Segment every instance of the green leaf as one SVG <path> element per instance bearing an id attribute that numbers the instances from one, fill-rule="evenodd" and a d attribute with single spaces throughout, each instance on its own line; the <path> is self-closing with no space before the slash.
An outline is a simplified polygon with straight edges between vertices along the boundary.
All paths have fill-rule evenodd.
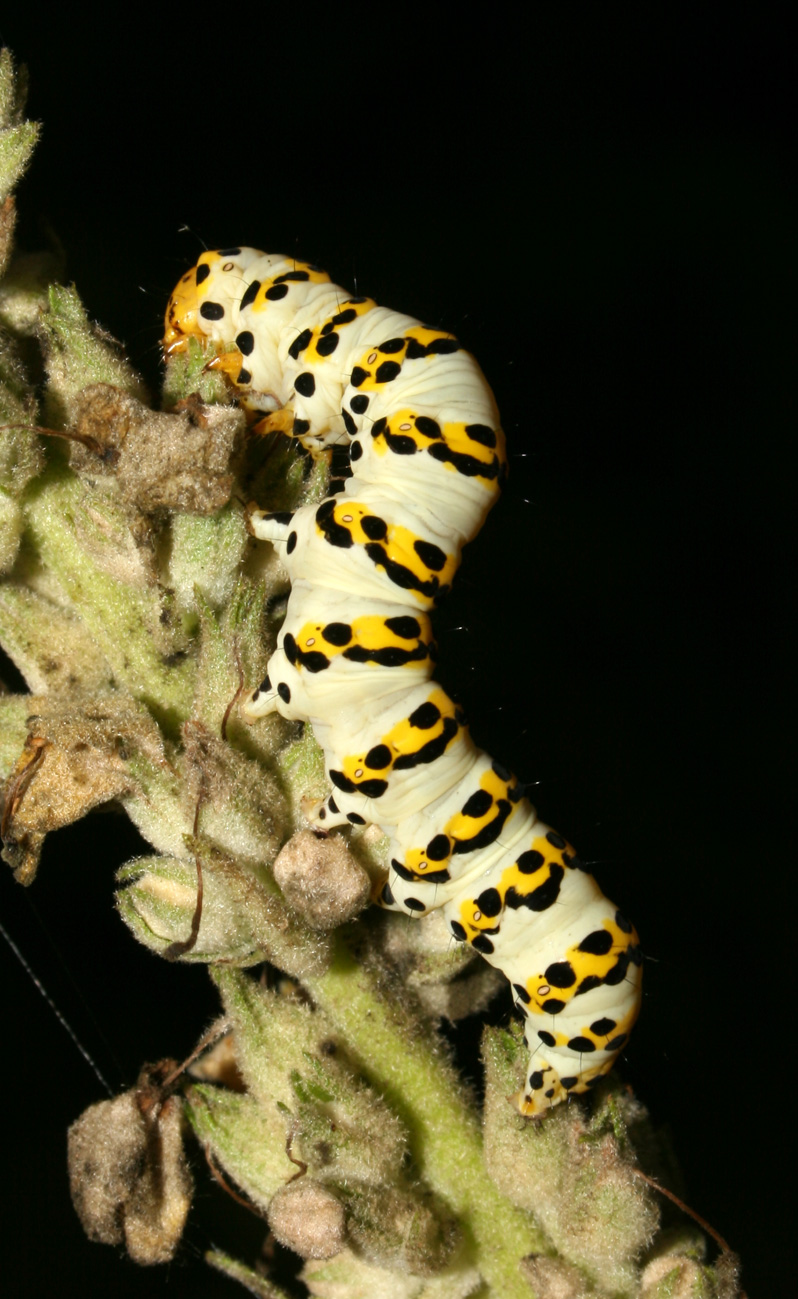
<path id="1" fill-rule="evenodd" d="M 275 1110 L 260 1104 L 254 1097 L 231 1092 L 206 1084 L 195 1084 L 186 1097 L 188 1118 L 198 1138 L 211 1155 L 230 1175 L 255 1204 L 266 1210 L 274 1194 L 297 1172 L 285 1152 L 286 1135 L 283 1122 Z"/>
<path id="2" fill-rule="evenodd" d="M 4 202 L 13 190 L 29 164 L 39 133 L 38 123 L 26 122 L 0 132 L 0 202 Z"/>
<path id="3" fill-rule="evenodd" d="M 117 342 L 89 321 L 75 288 L 51 285 L 48 296 L 48 309 L 41 315 L 41 334 L 49 380 L 44 415 L 48 424 L 59 428 L 69 425 L 72 401 L 88 384 L 107 383 L 143 401 L 148 397 L 144 383 L 128 363 Z"/>
<path id="4" fill-rule="evenodd" d="M 18 124 L 21 119 L 27 95 L 27 70 L 24 65 L 17 69 L 11 52 L 7 47 L 0 50 L 0 130 L 4 130 L 11 126 Z"/>
<path id="5" fill-rule="evenodd" d="M 241 1262 L 217 1250 L 209 1250 L 205 1256 L 206 1262 L 212 1267 L 240 1284 L 258 1299 L 291 1299 L 287 1292 L 251 1269 Z"/>
<path id="6" fill-rule="evenodd" d="M 92 691 L 111 686 L 113 673 L 96 640 L 74 614 L 21 583 L 0 583 L 0 642 L 22 673 L 30 689 L 43 694 L 80 687 Z"/>
<path id="7" fill-rule="evenodd" d="M 148 552 L 131 533 L 131 516 L 107 493 L 96 489 L 57 464 L 33 484 L 26 503 L 26 514 L 32 540 L 41 561 L 54 576 L 71 607 L 107 658 L 116 679 L 138 698 L 146 702 L 167 730 L 176 730 L 189 713 L 194 684 L 194 664 L 188 657 L 170 658 L 168 619 L 163 619 L 165 595 L 148 571 Z M 182 645 L 178 639 L 172 647 L 178 654 Z"/>

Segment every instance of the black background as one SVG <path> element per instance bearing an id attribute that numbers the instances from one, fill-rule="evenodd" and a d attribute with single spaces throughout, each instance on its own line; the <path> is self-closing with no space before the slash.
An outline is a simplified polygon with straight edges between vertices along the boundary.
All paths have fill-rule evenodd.
<path id="1" fill-rule="evenodd" d="M 786 836 L 789 707 L 788 440 L 794 421 L 796 175 L 788 30 L 765 20 L 598 19 L 575 7 L 520 30 L 507 10 L 485 19 L 400 17 L 379 27 L 363 8 L 340 7 L 334 19 L 299 10 L 292 22 L 265 7 L 180 26 L 152 13 L 113 33 L 29 8 L 28 16 L 3 21 L 0 37 L 31 70 L 30 115 L 45 122 L 40 146 L 20 193 L 21 243 L 34 248 L 56 232 L 83 300 L 158 387 L 160 318 L 171 287 L 203 248 L 245 243 L 319 262 L 339 282 L 456 333 L 478 357 L 497 394 L 513 459 L 507 493 L 473 548 L 438 622 L 443 679 L 466 703 L 476 738 L 531 783 L 541 815 L 576 842 L 609 893 L 635 918 L 647 953 L 645 1008 L 622 1072 L 671 1135 L 685 1174 L 688 1200 L 742 1253 L 749 1296 L 778 1294 L 789 1275 L 786 1200 L 778 1186 L 792 1107 L 786 962 L 793 862 Z M 103 1092 L 10 954 L 3 954 L 3 1080 L 5 1293 L 241 1294 L 198 1261 L 210 1241 L 254 1258 L 264 1231 L 213 1190 L 202 1190 L 185 1246 L 170 1268 L 143 1271 L 84 1240 L 67 1198 L 64 1127 Z M 203 971 L 167 967 L 136 946 L 112 910 L 113 866 L 143 848 L 122 820 L 109 815 L 53 836 L 29 894 L 1 879 L 4 920 L 117 1089 L 132 1082 L 142 1060 L 186 1053 L 215 1009 Z M 30 908 L 35 906 L 97 1021 L 93 1025 Z"/>

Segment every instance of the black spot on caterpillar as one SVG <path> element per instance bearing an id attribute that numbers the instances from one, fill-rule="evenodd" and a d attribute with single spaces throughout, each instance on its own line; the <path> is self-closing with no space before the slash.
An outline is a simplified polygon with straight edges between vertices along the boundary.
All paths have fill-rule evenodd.
<path id="1" fill-rule="evenodd" d="M 250 526 L 259 538 L 285 543 L 281 552 L 295 588 L 265 682 L 251 694 L 243 710 L 251 719 L 273 711 L 311 723 L 322 743 L 333 796 L 311 810 L 310 822 L 326 828 L 373 822 L 389 836 L 391 868 L 380 897 L 382 905 L 417 917 L 440 906 L 455 941 L 469 943 L 508 977 L 532 1055 L 524 1089 L 516 1098 L 522 1113 L 536 1116 L 573 1093 L 587 1092 L 612 1066 L 639 1012 L 642 961 L 636 931 L 607 899 L 564 838 L 541 823 L 514 776 L 473 744 L 461 710 L 433 680 L 434 652 L 429 612 L 454 579 L 462 545 L 475 536 L 498 495 L 506 470 L 504 439 L 492 393 L 476 362 L 451 335 L 343 291 L 312 265 L 246 248 L 204 254 L 178 284 L 167 308 L 164 345 L 168 354 L 183 349 L 191 335 L 222 350 L 220 363 L 263 430 L 279 428 L 312 452 L 349 445 L 351 475 L 319 506 L 305 506 L 291 515 L 253 513 Z"/>

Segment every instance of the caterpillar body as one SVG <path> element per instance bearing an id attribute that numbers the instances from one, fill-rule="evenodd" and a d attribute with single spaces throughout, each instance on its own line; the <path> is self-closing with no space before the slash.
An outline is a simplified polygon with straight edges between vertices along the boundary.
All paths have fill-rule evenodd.
<path id="1" fill-rule="evenodd" d="M 535 1116 L 572 1094 L 588 1091 L 611 1067 L 639 1014 L 642 959 L 636 931 L 602 892 L 566 840 L 539 821 L 516 778 L 473 743 L 460 708 L 433 679 L 435 649 L 428 613 L 452 583 L 463 545 L 475 536 L 496 499 L 506 470 L 504 440 L 492 392 L 475 361 L 451 335 L 347 293 L 311 264 L 247 248 L 205 252 L 176 287 L 166 312 L 165 351 L 181 351 L 193 336 L 215 354 L 260 430 L 279 429 L 316 454 L 332 446 L 348 445 L 352 476 L 322 502 L 285 515 L 253 511 L 250 526 L 257 537 L 279 544 L 292 584 L 285 620 L 265 679 L 243 706 L 249 719 L 276 710 L 285 717 L 309 721 L 322 748 L 333 793 L 307 813 L 318 828 L 375 823 L 389 838 L 390 871 L 379 898 L 383 906 L 418 917 L 440 906 L 454 940 L 469 943 L 507 976 L 524 1022 L 531 1063 L 517 1101 L 521 1113 Z"/>

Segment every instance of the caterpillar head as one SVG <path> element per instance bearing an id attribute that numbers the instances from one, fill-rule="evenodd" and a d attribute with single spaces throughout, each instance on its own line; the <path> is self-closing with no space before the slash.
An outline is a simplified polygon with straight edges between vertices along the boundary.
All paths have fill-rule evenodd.
<path id="1" fill-rule="evenodd" d="M 186 351 L 190 337 L 196 338 L 204 347 L 212 340 L 226 353 L 230 348 L 236 331 L 233 319 L 239 301 L 247 286 L 247 269 L 254 262 L 264 257 L 257 251 L 245 247 L 202 252 L 195 266 L 183 275 L 171 295 L 166 312 L 162 346 L 167 356 Z M 236 353 L 238 368 L 241 364 L 240 353 Z M 232 373 L 234 366 L 224 366 Z"/>
<path id="2" fill-rule="evenodd" d="M 192 268 L 181 278 L 170 297 L 165 316 L 165 325 L 162 345 L 165 355 L 170 356 L 186 350 L 189 337 L 202 338 L 203 332 L 200 328 L 198 320 L 199 300 L 196 279 L 196 268 Z"/>
<path id="3" fill-rule="evenodd" d="M 196 339 L 204 350 L 217 351 L 207 362 L 206 368 L 223 371 L 234 385 L 242 369 L 243 358 L 239 350 L 227 342 L 226 334 L 230 328 L 231 305 L 240 294 L 243 277 L 243 255 L 251 250 L 235 250 L 203 253 L 195 267 L 182 276 L 170 297 L 166 312 L 162 348 L 167 358 L 186 351 L 191 338 Z"/>

